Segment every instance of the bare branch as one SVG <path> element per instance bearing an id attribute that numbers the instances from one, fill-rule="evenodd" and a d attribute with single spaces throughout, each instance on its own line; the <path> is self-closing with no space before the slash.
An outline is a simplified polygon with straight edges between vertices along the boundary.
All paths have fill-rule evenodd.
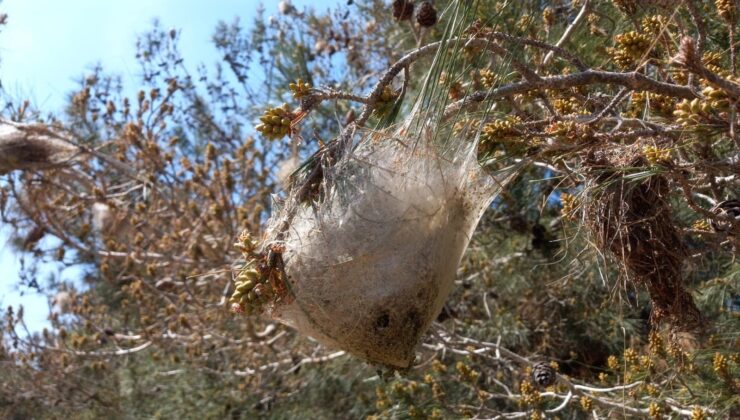
<path id="1" fill-rule="evenodd" d="M 685 99 L 692 99 L 697 96 L 687 87 L 658 81 L 636 72 L 630 72 L 622 73 L 605 71 L 587 70 L 582 72 L 569 75 L 544 77 L 539 80 L 507 84 L 496 89 L 474 92 L 465 98 L 447 105 L 444 115 L 446 119 L 458 111 L 464 110 L 474 104 L 497 98 L 509 96 L 539 89 L 565 89 L 580 86 L 603 83 L 623 86 L 633 90 L 648 91 Z"/>

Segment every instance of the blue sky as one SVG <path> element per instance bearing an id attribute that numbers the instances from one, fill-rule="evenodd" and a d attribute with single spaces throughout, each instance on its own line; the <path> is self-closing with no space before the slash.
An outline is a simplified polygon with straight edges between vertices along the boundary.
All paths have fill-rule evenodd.
<path id="1" fill-rule="evenodd" d="M 0 78 L 6 91 L 15 96 L 33 99 L 37 105 L 46 110 L 59 109 L 64 103 L 65 95 L 75 87 L 74 80 L 99 61 L 107 69 L 120 74 L 126 82 L 135 82 L 138 68 L 134 58 L 136 36 L 150 28 L 154 19 L 158 17 L 164 28 L 176 28 L 182 31 L 180 47 L 189 63 L 216 61 L 217 56 L 210 39 L 214 26 L 221 20 L 230 21 L 238 15 L 244 24 L 250 23 L 260 2 L 253 0 L 122 0 L 3 0 L 0 9 L 9 15 L 8 24 L 0 35 Z M 307 5 L 321 9 L 340 2 L 337 0 L 292 0 L 295 7 L 302 8 Z M 267 16 L 277 13 L 277 0 L 263 2 Z"/>
<path id="2" fill-rule="evenodd" d="M 163 27 L 181 30 L 180 49 L 191 66 L 216 61 L 217 55 L 210 40 L 213 29 L 220 20 L 231 21 L 238 15 L 246 26 L 251 22 L 260 2 L 255 0 L 117 0 L 3 0 L 0 4 L 0 12 L 9 14 L 8 23 L 0 34 L 0 79 L 6 92 L 16 99 L 29 99 L 44 112 L 59 112 L 65 103 L 67 95 L 77 86 L 75 81 L 99 62 L 106 70 L 120 75 L 125 85 L 136 87 L 138 67 L 134 58 L 136 37 L 150 28 L 154 19 L 158 19 Z M 19 265 L 18 258 L 5 243 L 7 239 L 6 229 L 0 225 L 0 304 L 4 306 L 23 304 L 30 329 L 38 330 L 46 324 L 48 309 L 46 297 L 30 293 L 21 294 L 15 287 Z M 340 0 L 293 0 L 292 4 L 301 9 L 308 5 L 321 10 L 340 3 Z M 277 13 L 277 0 L 262 1 L 266 16 Z M 72 280 L 80 272 L 66 270 L 63 274 L 64 279 Z"/>

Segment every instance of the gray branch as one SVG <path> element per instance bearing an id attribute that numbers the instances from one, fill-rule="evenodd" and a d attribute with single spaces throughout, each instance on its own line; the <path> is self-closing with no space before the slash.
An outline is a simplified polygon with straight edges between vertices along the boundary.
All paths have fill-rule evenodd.
<path id="1" fill-rule="evenodd" d="M 533 90 L 544 89 L 563 89 L 594 84 L 611 84 L 626 87 L 632 90 L 658 93 L 677 98 L 692 99 L 697 96 L 687 87 L 658 81 L 636 72 L 621 73 L 605 71 L 588 70 L 583 72 L 562 76 L 544 77 L 538 80 L 513 83 L 505 85 L 493 90 L 487 90 L 475 92 L 465 98 L 448 105 L 444 114 L 446 118 L 475 104 L 489 100 L 528 92 Z"/>

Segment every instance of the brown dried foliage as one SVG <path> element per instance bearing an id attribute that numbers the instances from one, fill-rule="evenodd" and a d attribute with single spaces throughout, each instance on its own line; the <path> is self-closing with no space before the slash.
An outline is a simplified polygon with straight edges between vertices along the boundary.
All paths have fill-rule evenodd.
<path id="1" fill-rule="evenodd" d="M 634 284 L 648 287 L 652 304 L 651 320 L 655 323 L 666 321 L 679 330 L 696 330 L 700 325 L 701 316 L 689 292 L 685 289 L 683 275 L 683 263 L 688 255 L 683 243 L 681 233 L 675 222 L 669 202 L 669 183 L 665 177 L 657 175 L 638 180 L 631 180 L 624 177 L 633 168 L 647 167 L 646 159 L 633 148 L 633 152 L 625 155 L 594 154 L 591 161 L 586 163 L 589 173 L 589 199 L 584 211 L 584 220 L 601 250 L 608 251 L 611 257 L 619 263 L 625 277 Z"/>

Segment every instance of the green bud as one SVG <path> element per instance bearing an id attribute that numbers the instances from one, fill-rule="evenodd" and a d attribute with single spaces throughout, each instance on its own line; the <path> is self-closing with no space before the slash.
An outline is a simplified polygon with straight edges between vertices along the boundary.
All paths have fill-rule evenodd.
<path id="1" fill-rule="evenodd" d="M 249 280 L 247 280 L 243 282 L 238 284 L 236 290 L 241 293 L 243 293 L 247 292 L 252 289 L 253 289 L 255 283 Z"/>
<path id="2" fill-rule="evenodd" d="M 696 114 L 700 112 L 700 102 L 698 98 L 696 98 L 692 100 L 690 104 L 690 108 L 692 113 Z"/>

